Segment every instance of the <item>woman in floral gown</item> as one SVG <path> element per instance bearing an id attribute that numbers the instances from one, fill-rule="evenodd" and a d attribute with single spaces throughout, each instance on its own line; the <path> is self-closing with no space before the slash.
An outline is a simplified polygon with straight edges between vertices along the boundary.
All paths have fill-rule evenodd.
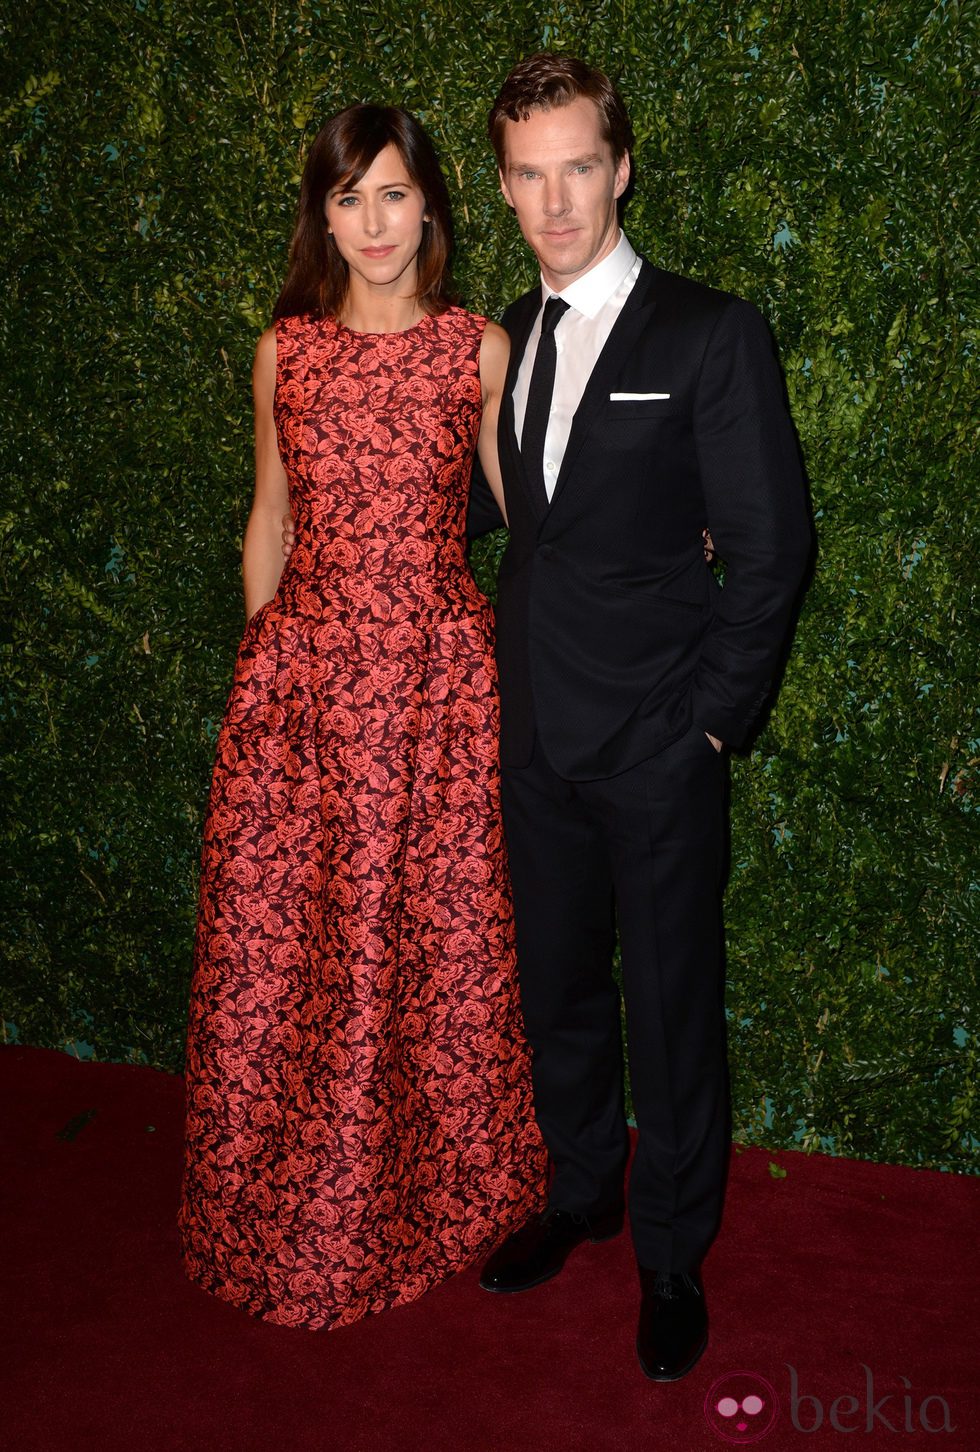
<path id="1" fill-rule="evenodd" d="M 451 225 L 446 187 L 428 137 L 403 110 L 358 105 L 336 115 L 317 136 L 306 164 L 288 277 L 255 360 L 256 492 L 242 554 L 247 623 L 219 741 L 205 833 L 187 1064 L 187 1157 L 180 1221 L 187 1274 L 211 1292 L 271 1322 L 316 1328 L 340 1325 L 415 1297 L 484 1254 L 544 1202 L 545 1154 L 532 1118 L 528 1056 L 518 1009 L 511 912 L 498 804 L 497 705 L 490 608 L 474 584 L 465 556 L 465 515 L 474 450 L 499 496 L 494 433 L 508 341 L 499 327 L 450 304 L 445 291 Z M 279 519 L 294 515 L 297 542 L 283 570 Z"/>

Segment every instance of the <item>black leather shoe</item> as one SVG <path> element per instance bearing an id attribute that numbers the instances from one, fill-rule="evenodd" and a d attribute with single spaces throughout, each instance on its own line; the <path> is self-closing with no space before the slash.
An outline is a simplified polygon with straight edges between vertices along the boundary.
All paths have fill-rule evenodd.
<path id="1" fill-rule="evenodd" d="M 509 1237 L 487 1261 L 480 1278 L 481 1287 L 491 1292 L 514 1293 L 528 1290 L 554 1277 L 561 1271 L 570 1252 L 585 1241 L 595 1243 L 612 1238 L 622 1231 L 625 1212 L 620 1208 L 599 1215 L 588 1216 L 559 1209 L 548 1209 Z"/>
<path id="2" fill-rule="evenodd" d="M 667 1273 L 639 1267 L 642 1297 L 637 1339 L 637 1351 L 642 1369 L 648 1378 L 665 1382 L 679 1380 L 691 1370 L 704 1352 L 708 1341 L 708 1316 L 700 1273 Z"/>

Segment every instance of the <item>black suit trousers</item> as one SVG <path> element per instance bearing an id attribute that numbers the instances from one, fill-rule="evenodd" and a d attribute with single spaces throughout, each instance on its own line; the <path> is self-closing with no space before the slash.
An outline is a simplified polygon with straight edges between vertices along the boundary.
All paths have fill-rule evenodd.
<path id="1" fill-rule="evenodd" d="M 535 1112 L 555 1167 L 550 1204 L 579 1213 L 594 1213 L 620 1204 L 629 1147 L 624 1105 L 620 995 L 612 973 L 616 926 L 619 932 L 630 1078 L 639 1137 L 627 1198 L 637 1259 L 641 1265 L 681 1272 L 700 1264 L 720 1221 L 730 1139 L 723 999 L 721 897 L 727 814 L 727 762 L 696 725 L 658 754 L 615 777 L 570 782 L 551 769 L 538 742 L 528 766 L 503 768 L 504 821 L 513 884 L 522 1003 L 533 1059 Z"/>

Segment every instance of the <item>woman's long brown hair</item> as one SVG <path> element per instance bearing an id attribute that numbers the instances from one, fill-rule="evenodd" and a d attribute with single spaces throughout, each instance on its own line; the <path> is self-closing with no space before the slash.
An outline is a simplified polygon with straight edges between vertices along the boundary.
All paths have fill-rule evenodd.
<path id="1" fill-rule="evenodd" d="M 441 314 L 453 301 L 448 263 L 452 246 L 452 222 L 448 191 L 432 142 L 417 121 L 402 108 L 357 103 L 341 111 L 325 123 L 314 140 L 303 173 L 296 225 L 291 242 L 287 275 L 274 309 L 274 319 L 307 314 L 323 317 L 339 317 L 349 286 L 348 268 L 327 228 L 324 209 L 328 194 L 339 186 L 357 186 L 380 152 L 390 143 L 398 149 L 410 178 L 423 194 L 427 216 L 417 262 L 417 301 L 428 314 Z"/>

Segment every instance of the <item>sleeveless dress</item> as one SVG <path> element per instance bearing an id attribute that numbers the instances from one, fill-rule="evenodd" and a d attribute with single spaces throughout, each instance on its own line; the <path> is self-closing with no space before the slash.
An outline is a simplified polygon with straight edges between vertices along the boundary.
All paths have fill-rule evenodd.
<path id="1" fill-rule="evenodd" d="M 186 1271 L 202 1287 L 268 1321 L 313 1329 L 341 1325 L 415 1297 L 481 1256 L 544 1203 L 546 1156 L 532 1116 L 529 1058 L 519 1014 L 511 908 L 499 811 L 498 716 L 490 608 L 473 581 L 465 555 L 465 515 L 482 402 L 478 366 L 484 320 L 454 307 L 399 334 L 359 334 L 328 319 L 290 318 L 277 324 L 276 424 L 297 538 L 276 595 L 247 623 L 219 741 L 205 832 L 186 1074 L 187 1146 L 180 1224 Z"/>

